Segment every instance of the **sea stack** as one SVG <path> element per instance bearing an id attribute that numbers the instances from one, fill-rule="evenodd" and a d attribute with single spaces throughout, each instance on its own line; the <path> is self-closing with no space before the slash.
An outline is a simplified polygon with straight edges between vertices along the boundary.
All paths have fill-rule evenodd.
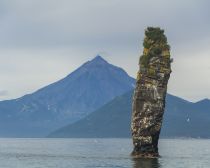
<path id="1" fill-rule="evenodd" d="M 157 27 L 148 27 L 145 31 L 145 36 L 143 44 L 144 48 L 143 54 L 144 55 L 140 56 L 139 65 L 140 66 L 137 77 L 136 86 L 133 98 L 131 127 L 134 149 L 132 153 L 135 158 L 154 158 L 159 156 L 158 149 L 158 144 L 159 136 L 161 129 L 164 111 L 165 105 L 165 99 L 167 91 L 167 86 L 171 71 L 171 65 L 172 59 L 170 59 L 170 46 L 168 45 L 166 36 L 164 34 L 164 30 Z"/>

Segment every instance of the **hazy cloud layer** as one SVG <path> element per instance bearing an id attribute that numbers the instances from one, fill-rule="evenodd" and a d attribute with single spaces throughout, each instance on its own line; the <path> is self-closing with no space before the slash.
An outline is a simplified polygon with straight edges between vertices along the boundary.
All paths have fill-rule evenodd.
<path id="1" fill-rule="evenodd" d="M 8 91 L 4 90 L 0 90 L 0 97 L 3 97 L 8 95 Z"/>
<path id="2" fill-rule="evenodd" d="M 210 41 L 210 24 L 209 19 L 210 13 L 209 9 L 210 1 L 206 0 L 179 0 L 175 1 L 169 0 L 159 0 L 155 1 L 149 0 L 71 0 L 1 0 L 0 5 L 0 75 L 1 79 L 0 88 L 3 90 L 8 90 L 9 94 L 0 99 L 14 98 L 36 90 L 41 87 L 57 80 L 65 76 L 87 60 L 92 58 L 99 53 L 111 63 L 121 66 L 131 75 L 135 78 L 138 67 L 138 58 L 141 53 L 145 27 L 150 26 L 160 26 L 164 28 L 170 44 L 172 48 L 172 55 L 175 61 L 173 65 L 173 71 L 169 86 L 169 92 L 182 97 L 192 100 L 196 100 L 207 97 L 210 98 L 209 88 L 210 80 L 210 69 L 209 65 L 210 61 L 210 51 L 209 47 Z"/>

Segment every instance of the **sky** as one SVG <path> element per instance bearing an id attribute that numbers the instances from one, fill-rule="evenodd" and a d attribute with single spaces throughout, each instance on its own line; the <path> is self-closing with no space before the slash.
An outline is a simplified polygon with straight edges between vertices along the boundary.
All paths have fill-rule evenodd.
<path id="1" fill-rule="evenodd" d="M 206 0 L 123 0 L 0 0 L 0 6 L 0 100 L 6 100 L 16 98 L 35 91 L 66 76 L 85 62 L 92 59 L 99 54 L 110 63 L 121 67 L 131 76 L 135 78 L 138 70 L 138 61 L 139 57 L 142 53 L 142 44 L 144 36 L 144 31 L 147 26 L 158 26 L 164 29 L 169 43 L 171 47 L 171 55 L 174 60 L 172 67 L 172 72 L 167 92 L 193 102 L 206 98 L 210 98 L 210 23 L 209 19 L 210 15 L 210 1 Z"/>

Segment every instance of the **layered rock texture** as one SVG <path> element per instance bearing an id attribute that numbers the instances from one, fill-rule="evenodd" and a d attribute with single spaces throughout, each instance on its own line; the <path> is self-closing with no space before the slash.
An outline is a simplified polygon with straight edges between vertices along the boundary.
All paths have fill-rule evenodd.
<path id="1" fill-rule="evenodd" d="M 133 103 L 132 108 L 133 108 L 132 117 L 131 127 L 133 140 L 134 149 L 132 153 L 133 157 L 158 157 L 158 143 L 163 117 L 164 110 L 165 106 L 165 100 L 167 89 L 167 84 L 170 76 L 171 70 L 171 64 L 172 60 L 170 58 L 170 46 L 168 45 L 166 36 L 164 34 L 164 30 L 158 28 L 148 27 L 145 31 L 145 36 L 143 45 L 144 47 L 143 55 L 141 56 L 139 61 L 140 69 L 137 76 L 137 81 L 133 99 Z"/>

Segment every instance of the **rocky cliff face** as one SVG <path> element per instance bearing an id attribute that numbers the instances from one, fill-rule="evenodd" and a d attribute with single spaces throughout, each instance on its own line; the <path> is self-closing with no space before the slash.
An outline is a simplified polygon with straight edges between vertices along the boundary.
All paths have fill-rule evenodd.
<path id="1" fill-rule="evenodd" d="M 133 99 L 133 109 L 131 126 L 133 141 L 134 149 L 132 155 L 136 157 L 158 157 L 158 141 L 162 123 L 163 116 L 165 105 L 165 99 L 167 90 L 167 86 L 168 80 L 170 76 L 171 70 L 171 64 L 172 60 L 170 58 L 170 47 L 167 43 L 167 39 L 165 35 L 164 36 L 164 31 L 159 28 L 148 27 L 145 31 L 144 48 L 143 54 L 140 58 L 139 65 L 140 65 L 140 69 L 137 76 L 137 81 Z"/>

